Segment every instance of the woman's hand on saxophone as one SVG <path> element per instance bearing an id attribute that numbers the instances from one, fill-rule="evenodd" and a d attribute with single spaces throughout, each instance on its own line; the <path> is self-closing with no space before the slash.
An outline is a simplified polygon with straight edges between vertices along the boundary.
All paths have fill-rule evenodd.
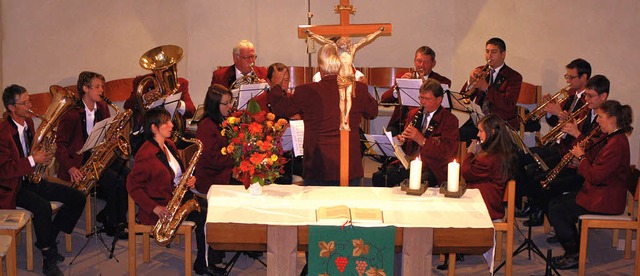
<path id="1" fill-rule="evenodd" d="M 169 213 L 166 207 L 157 205 L 153 210 L 153 214 L 154 213 L 161 219 L 166 217 Z"/>
<path id="2" fill-rule="evenodd" d="M 72 184 L 73 183 L 77 183 L 82 179 L 83 175 L 79 169 L 75 167 L 73 167 L 68 170 L 68 171 L 70 175 Z"/>
<path id="3" fill-rule="evenodd" d="M 190 176 L 187 181 L 186 184 L 186 186 L 190 188 L 190 189 L 195 188 L 196 178 L 195 176 Z"/>

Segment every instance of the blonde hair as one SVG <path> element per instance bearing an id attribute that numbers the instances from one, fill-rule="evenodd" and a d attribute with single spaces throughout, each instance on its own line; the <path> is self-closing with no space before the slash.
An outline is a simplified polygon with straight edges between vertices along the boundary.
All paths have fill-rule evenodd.
<path id="1" fill-rule="evenodd" d="M 319 50 L 317 56 L 320 69 L 325 74 L 334 74 L 338 73 L 340 66 L 340 60 L 338 56 L 336 48 L 330 44 L 324 44 Z"/>
<path id="2" fill-rule="evenodd" d="M 254 45 L 248 40 L 241 40 L 233 49 L 232 53 L 234 54 L 232 55 L 239 55 L 239 51 L 241 48 L 254 49 L 255 51 Z"/>

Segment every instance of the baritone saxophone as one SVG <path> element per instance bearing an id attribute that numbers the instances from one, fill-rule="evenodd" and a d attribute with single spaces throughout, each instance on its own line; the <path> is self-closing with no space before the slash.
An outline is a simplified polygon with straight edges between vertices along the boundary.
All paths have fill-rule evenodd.
<path id="1" fill-rule="evenodd" d="M 196 211 L 200 212 L 200 206 L 195 196 L 182 204 L 182 201 L 186 193 L 189 189 L 186 184 L 189 178 L 193 172 L 196 164 L 200 157 L 203 147 L 201 141 L 197 139 L 187 139 L 180 136 L 183 141 L 192 143 L 197 145 L 197 150 L 192 157 L 186 170 L 184 171 L 180 180 L 173 192 L 173 196 L 167 205 L 168 216 L 158 218 L 159 219 L 152 229 L 151 232 L 156 243 L 163 246 L 171 243 L 174 238 L 178 228 L 191 211 Z"/>

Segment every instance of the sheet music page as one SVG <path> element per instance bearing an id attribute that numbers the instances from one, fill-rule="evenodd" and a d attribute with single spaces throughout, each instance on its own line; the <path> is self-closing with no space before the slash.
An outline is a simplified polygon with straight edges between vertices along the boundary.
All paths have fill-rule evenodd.
<path id="1" fill-rule="evenodd" d="M 409 79 L 397 78 L 396 81 L 399 92 L 399 103 L 404 106 L 420 107 L 419 96 L 419 89 L 422 84 L 422 80 L 418 79 Z"/>
<path id="2" fill-rule="evenodd" d="M 95 124 L 90 134 L 82 148 L 76 154 L 81 154 L 86 151 L 91 149 L 101 142 L 104 138 L 104 136 L 108 127 L 116 116 L 112 116 L 96 123 Z"/>
<path id="3" fill-rule="evenodd" d="M 267 89 L 268 85 L 267 83 L 258 83 L 256 84 L 249 84 L 243 85 L 241 86 L 239 91 L 238 92 L 238 109 L 246 109 L 248 101 L 252 98 L 257 96 L 262 93 Z"/>
<path id="4" fill-rule="evenodd" d="M 441 106 L 443 106 L 445 108 L 451 108 L 450 98 L 450 94 L 449 87 L 447 84 L 441 84 L 442 87 L 444 91 L 443 100 Z"/>
<path id="5" fill-rule="evenodd" d="M 164 105 L 165 108 L 171 115 L 173 117 L 178 105 L 180 102 L 181 93 L 175 93 L 165 98 Z"/>
<path id="6" fill-rule="evenodd" d="M 290 120 L 289 124 L 290 126 L 293 143 L 294 156 L 296 157 L 304 155 L 303 154 L 304 132 L 304 121 L 302 120 Z"/>
<path id="7" fill-rule="evenodd" d="M 364 134 L 366 138 L 369 142 L 370 150 L 375 152 L 375 154 L 382 156 L 395 157 L 394 149 L 393 146 L 386 135 L 378 134 L 380 135 L 372 134 Z"/>
<path id="8" fill-rule="evenodd" d="M 282 145 L 283 151 L 289 151 L 293 150 L 293 140 L 292 136 L 291 127 L 289 126 L 288 125 L 282 136 Z"/>
<path id="9" fill-rule="evenodd" d="M 386 127 L 384 130 L 385 135 L 390 143 L 391 143 L 394 150 L 395 155 L 405 168 L 406 169 L 410 168 L 409 167 L 409 162 L 407 159 L 406 155 L 402 149 L 399 142 L 396 137 L 393 137 L 391 132 L 390 131 L 386 131 Z"/>

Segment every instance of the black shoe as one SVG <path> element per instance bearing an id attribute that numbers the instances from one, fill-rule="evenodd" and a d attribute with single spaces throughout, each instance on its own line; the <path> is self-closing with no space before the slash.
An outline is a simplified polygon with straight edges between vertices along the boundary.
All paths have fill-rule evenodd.
<path id="1" fill-rule="evenodd" d="M 96 222 L 103 224 L 101 225 L 106 225 L 107 223 L 107 217 L 106 213 L 103 208 L 96 216 Z"/>
<path id="2" fill-rule="evenodd" d="M 530 205 L 526 205 L 522 210 L 516 210 L 515 215 L 516 218 L 523 218 L 528 217 L 532 210 L 531 206 Z"/>
<path id="3" fill-rule="evenodd" d="M 544 214 L 542 210 L 538 210 L 531 214 L 530 219 L 525 221 L 523 224 L 526 227 L 530 227 L 540 226 L 543 224 L 544 218 Z"/>
<path id="4" fill-rule="evenodd" d="M 448 270 L 448 255 L 447 255 L 443 264 L 437 266 L 436 268 L 439 270 Z M 464 254 L 456 254 L 456 262 L 460 262 L 464 261 Z"/>
<path id="5" fill-rule="evenodd" d="M 119 224 L 115 226 L 105 226 L 104 232 L 110 237 L 116 237 L 121 240 L 128 240 L 128 232 L 126 229 L 124 224 Z"/>
<path id="6" fill-rule="evenodd" d="M 43 266 L 42 270 L 44 275 L 51 276 L 62 276 L 64 275 L 57 265 L 57 253 L 53 251 L 50 247 L 50 249 L 42 251 L 43 259 Z"/>
<path id="7" fill-rule="evenodd" d="M 555 236 L 551 236 L 546 239 L 547 243 L 550 244 L 554 244 L 559 243 L 558 238 L 557 240 L 557 236 L 553 235 Z"/>
<path id="8" fill-rule="evenodd" d="M 300 274 L 300 276 L 307 276 L 308 274 L 308 264 L 305 264 L 305 265 L 302 270 Z"/>
<path id="9" fill-rule="evenodd" d="M 578 268 L 578 264 L 579 256 L 578 254 L 566 254 L 559 259 L 557 259 L 552 263 L 555 268 L 563 270 L 574 269 Z"/>
<path id="10" fill-rule="evenodd" d="M 52 255 L 55 256 L 56 261 L 57 263 L 61 263 L 64 262 L 65 258 L 65 257 L 60 254 L 59 253 L 57 247 L 57 243 L 55 246 L 51 246 L 50 249 L 53 252 Z"/>
<path id="11" fill-rule="evenodd" d="M 197 275 L 213 275 L 217 276 L 218 275 L 222 276 L 226 274 L 226 270 L 223 268 L 211 265 L 212 266 L 198 266 L 194 265 L 194 270 Z"/>

